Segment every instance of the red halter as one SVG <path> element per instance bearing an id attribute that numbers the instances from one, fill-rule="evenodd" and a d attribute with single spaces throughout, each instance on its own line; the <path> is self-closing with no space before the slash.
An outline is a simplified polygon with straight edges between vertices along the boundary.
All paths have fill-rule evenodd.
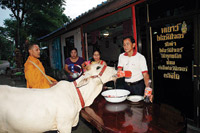
<path id="1" fill-rule="evenodd" d="M 74 83 L 74 87 L 75 86 L 80 100 L 82 108 L 84 108 L 85 104 L 84 100 L 80 91 L 78 87 L 76 87 L 77 85 L 76 81 L 72 82 Z M 99 75 L 93 76 L 90 77 L 93 78 L 97 77 L 102 76 L 107 66 L 105 64 L 104 66 L 100 72 Z"/>
<path id="2" fill-rule="evenodd" d="M 77 86 L 76 88 L 77 84 L 75 80 L 73 83 L 74 83 L 74 87 L 75 86 L 80 100 L 82 108 L 85 106 L 85 103 L 81 93 L 78 87 Z"/>

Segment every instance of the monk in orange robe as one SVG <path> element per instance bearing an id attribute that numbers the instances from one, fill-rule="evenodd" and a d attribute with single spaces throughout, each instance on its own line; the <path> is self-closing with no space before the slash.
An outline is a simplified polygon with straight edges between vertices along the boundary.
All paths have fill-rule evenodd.
<path id="1" fill-rule="evenodd" d="M 27 81 L 27 88 L 38 88 L 40 89 L 45 88 L 49 88 L 56 84 L 58 82 L 55 79 L 45 74 L 45 70 L 42 64 L 38 58 L 40 58 L 40 49 L 38 45 L 36 44 L 30 44 L 28 48 L 29 56 L 25 64 L 24 65 L 24 69 L 25 77 Z M 47 77 L 52 83 L 51 85 L 50 83 L 41 72 L 33 63 L 30 62 L 34 62 L 44 73 Z"/>

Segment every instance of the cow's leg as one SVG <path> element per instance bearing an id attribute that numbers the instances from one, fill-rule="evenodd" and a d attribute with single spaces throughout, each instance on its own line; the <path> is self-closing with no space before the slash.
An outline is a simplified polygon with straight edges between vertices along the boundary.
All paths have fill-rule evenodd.
<path id="1" fill-rule="evenodd" d="M 75 125 L 76 127 L 79 121 L 79 113 L 76 114 L 78 115 L 76 115 L 72 126 L 74 127 Z"/>
<path id="2" fill-rule="evenodd" d="M 61 120 L 59 122 L 58 120 L 58 125 L 57 126 L 59 133 L 71 133 L 71 130 L 72 126 L 71 122 L 68 122 Z"/>
<path id="3" fill-rule="evenodd" d="M 62 128 L 58 128 L 59 132 L 60 133 L 71 133 L 71 126 L 66 126 L 66 124 L 64 128 L 64 125 Z"/>

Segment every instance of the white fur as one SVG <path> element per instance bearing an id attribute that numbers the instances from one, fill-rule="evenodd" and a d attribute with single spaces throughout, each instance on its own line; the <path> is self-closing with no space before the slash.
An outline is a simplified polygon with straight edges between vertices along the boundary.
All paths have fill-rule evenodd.
<path id="1" fill-rule="evenodd" d="M 72 127 L 77 125 L 79 118 L 79 113 L 81 109 L 81 104 L 74 85 L 72 82 L 64 81 L 60 81 L 58 84 L 51 88 L 47 89 L 37 89 L 21 88 L 13 87 L 5 85 L 0 85 L 0 133 L 40 133 L 51 130 L 59 130 L 60 133 L 70 133 Z M 102 80 L 104 83 L 114 79 L 113 77 L 116 73 L 115 69 L 108 66 L 101 78 L 89 78 L 90 76 L 95 75 L 99 73 L 101 69 L 96 70 L 97 65 L 92 65 L 90 70 L 85 73 L 85 76 L 82 76 L 76 81 L 81 84 L 80 90 L 83 96 L 84 101 L 86 106 L 91 105 L 94 100 L 98 95 L 101 91 L 103 85 Z M 88 81 L 85 85 L 82 81 Z"/>

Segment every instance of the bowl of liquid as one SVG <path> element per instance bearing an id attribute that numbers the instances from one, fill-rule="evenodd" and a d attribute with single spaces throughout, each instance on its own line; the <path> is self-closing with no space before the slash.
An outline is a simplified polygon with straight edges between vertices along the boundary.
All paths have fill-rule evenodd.
<path id="1" fill-rule="evenodd" d="M 105 97 L 103 98 L 107 99 L 105 100 L 112 103 L 117 103 L 125 101 L 127 97 L 130 93 L 130 91 L 123 89 L 113 89 L 111 90 L 107 90 L 102 92 L 101 95 Z"/>

